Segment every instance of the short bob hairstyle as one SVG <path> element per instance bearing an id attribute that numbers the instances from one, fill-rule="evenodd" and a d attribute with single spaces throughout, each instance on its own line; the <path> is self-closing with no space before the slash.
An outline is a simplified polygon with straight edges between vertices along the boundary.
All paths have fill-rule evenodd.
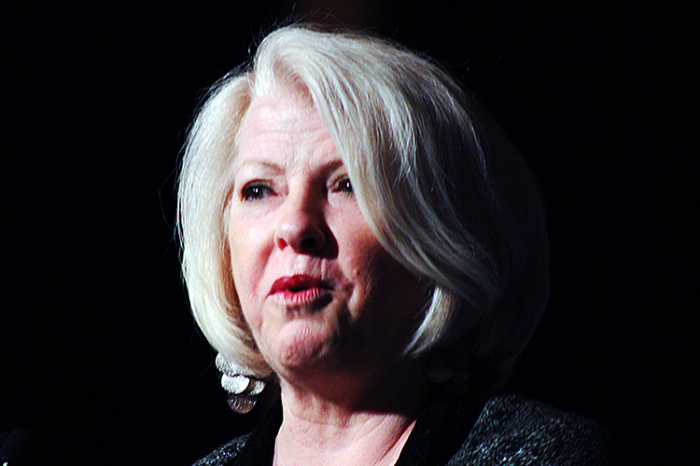
<path id="1" fill-rule="evenodd" d="M 179 187 L 179 227 L 184 275 L 195 319 L 212 346 L 230 360 L 239 363 L 250 376 L 267 377 L 272 372 L 257 349 L 239 306 L 231 271 L 227 237 L 227 208 L 232 186 L 232 161 L 236 157 L 239 128 L 249 106 L 257 96 L 288 91 L 304 95 L 314 103 L 348 171 L 362 213 L 381 244 L 399 262 L 429 285 L 432 295 L 405 355 L 411 358 L 434 349 L 455 352 L 461 366 L 470 365 L 470 374 L 479 373 L 483 384 L 494 388 L 502 384 L 531 336 L 549 296 L 548 243 L 542 202 L 533 174 L 501 131 L 450 76 L 429 60 L 384 40 L 353 33 L 324 32 L 304 26 L 289 26 L 274 31 L 263 40 L 250 64 L 229 74 L 215 84 L 192 125 L 186 142 Z"/>

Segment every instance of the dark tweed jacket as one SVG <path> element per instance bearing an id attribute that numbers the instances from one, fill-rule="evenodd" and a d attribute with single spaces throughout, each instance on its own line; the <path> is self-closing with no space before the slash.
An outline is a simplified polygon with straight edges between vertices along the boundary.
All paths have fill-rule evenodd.
<path id="1" fill-rule="evenodd" d="M 440 400 L 425 410 L 419 418 L 395 466 L 464 466 L 527 465 L 558 466 L 588 465 L 597 466 L 622 464 L 620 452 L 615 448 L 607 432 L 591 421 L 575 414 L 562 412 L 547 404 L 515 396 L 499 395 L 490 399 L 479 413 L 470 412 L 463 400 Z M 271 464 L 275 437 L 282 420 L 281 407 L 277 405 L 250 434 L 233 440 L 196 462 L 193 466 L 263 466 Z"/>

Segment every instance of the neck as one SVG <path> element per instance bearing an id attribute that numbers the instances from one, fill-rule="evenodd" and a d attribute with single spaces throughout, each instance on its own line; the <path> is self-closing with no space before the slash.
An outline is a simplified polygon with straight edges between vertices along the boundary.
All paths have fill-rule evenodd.
<path id="1" fill-rule="evenodd" d="M 321 466 L 334 464 L 355 465 L 392 465 L 396 462 L 421 410 L 425 404 L 427 385 L 419 369 L 421 364 L 411 363 L 400 364 L 378 383 L 372 386 L 363 383 L 357 376 L 325 375 L 325 390 L 308 388 L 311 383 L 301 385 L 282 379 L 280 383 L 282 391 L 283 422 L 275 442 L 274 466 L 300 465 Z"/>

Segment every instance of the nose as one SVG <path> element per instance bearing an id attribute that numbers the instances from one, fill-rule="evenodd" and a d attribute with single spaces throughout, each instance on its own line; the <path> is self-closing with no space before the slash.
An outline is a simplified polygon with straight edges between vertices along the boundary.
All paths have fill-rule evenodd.
<path id="1" fill-rule="evenodd" d="M 296 253 L 315 255 L 323 252 L 328 242 L 328 229 L 323 210 L 323 202 L 321 196 L 306 192 L 289 194 L 280 210 L 280 216 L 275 235 L 276 246 L 282 249 L 290 246 Z"/>

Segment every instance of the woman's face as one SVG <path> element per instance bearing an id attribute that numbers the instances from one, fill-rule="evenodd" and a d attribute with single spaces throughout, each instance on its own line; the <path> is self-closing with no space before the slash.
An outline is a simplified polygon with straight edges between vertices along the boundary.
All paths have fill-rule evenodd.
<path id="1" fill-rule="evenodd" d="M 285 93 L 255 98 L 242 124 L 237 155 L 234 162 L 234 183 L 230 205 L 229 242 L 234 282 L 242 309 L 259 349 L 274 371 L 283 378 L 327 370 L 374 371 L 388 367 L 396 361 L 416 327 L 417 319 L 425 302 L 425 292 L 417 279 L 394 260 L 379 243 L 360 211 L 345 167 L 315 108 L 302 97 Z"/>

